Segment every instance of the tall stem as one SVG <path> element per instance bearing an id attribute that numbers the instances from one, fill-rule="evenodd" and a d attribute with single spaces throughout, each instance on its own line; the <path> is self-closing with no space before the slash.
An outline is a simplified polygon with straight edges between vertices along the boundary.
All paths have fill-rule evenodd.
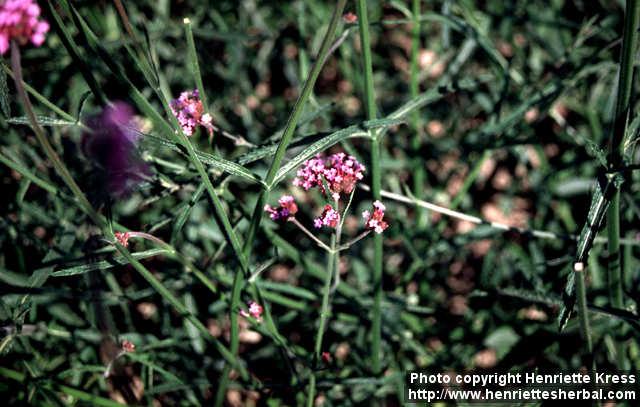
<path id="1" fill-rule="evenodd" d="M 626 5 L 621 57 L 620 62 L 614 128 L 609 145 L 609 169 L 614 172 L 624 165 L 623 160 L 624 139 L 629 118 L 630 106 L 633 83 L 634 60 L 638 39 L 638 22 L 640 18 L 640 0 L 627 0 Z M 623 308 L 623 295 L 620 247 L 620 190 L 618 189 L 614 194 L 607 212 L 607 227 L 609 259 L 608 263 L 609 289 L 611 305 L 617 308 Z M 620 362 L 625 348 L 620 343 L 617 349 L 618 359 Z"/>
<path id="2" fill-rule="evenodd" d="M 381 369 L 380 353 L 381 337 L 381 307 L 383 291 L 382 283 L 383 269 L 383 251 L 382 238 L 381 234 L 374 234 L 373 282 L 375 291 L 373 311 L 371 339 L 372 349 L 371 359 L 373 372 L 377 374 Z M 364 90 L 365 98 L 365 103 L 368 119 L 372 120 L 376 118 L 375 93 L 373 79 L 371 48 L 369 34 L 369 27 L 366 0 L 357 0 L 357 8 L 364 72 L 365 86 Z M 371 189 L 374 200 L 380 200 L 381 194 L 380 141 L 374 129 L 371 135 L 371 172 L 372 176 Z"/>
<path id="3" fill-rule="evenodd" d="M 331 239 L 331 251 L 327 253 L 327 270 L 324 283 L 319 326 L 316 335 L 314 349 L 314 362 L 312 366 L 307 403 L 308 407 L 313 406 L 316 389 L 316 377 L 315 370 L 321 359 L 322 347 L 322 343 L 326 325 L 331 312 L 330 307 L 330 297 L 332 281 L 335 274 L 339 273 L 339 255 L 336 250 L 340 243 L 341 228 L 339 224 L 335 233 Z"/>
<path id="4" fill-rule="evenodd" d="M 410 67 L 410 94 L 412 99 L 417 98 L 419 93 L 419 66 L 418 61 L 420 46 L 420 34 L 421 30 L 420 17 L 420 8 L 421 0 L 412 0 L 412 41 Z M 413 154 L 413 189 L 415 196 L 422 198 L 424 189 L 425 173 L 424 167 L 421 159 L 419 153 L 422 135 L 422 130 L 419 110 L 414 110 L 411 115 L 411 125 L 414 133 L 411 145 Z M 422 229 L 426 227 L 427 219 L 425 210 L 421 208 L 417 208 L 416 212 L 417 228 Z"/>
<path id="5" fill-rule="evenodd" d="M 253 212 L 251 221 L 240 257 L 249 258 L 255 237 L 263 215 L 263 208 L 274 180 L 296 128 L 297 122 L 310 95 L 328 54 L 340 18 L 347 0 L 338 0 L 337 4 L 317 57 L 310 73 L 296 102 L 287 122 L 273 160 L 265 179 L 266 188 L 260 192 Z M 231 310 L 234 314 L 239 306 L 240 293 L 245 280 L 238 275 L 233 281 Z M 225 368 L 216 399 L 216 405 L 222 404 L 228 380 L 228 368 Z M 265 316 L 269 325 L 274 326 L 267 303 L 262 302 L 265 309 Z M 233 348 L 238 336 L 238 329 L 231 329 L 231 344 Z M 237 315 L 230 315 L 233 327 L 237 321 Z M 252 285 L 252 290 L 259 295 L 259 290 L 256 285 Z"/>
<path id="6" fill-rule="evenodd" d="M 590 327 L 588 316 L 588 309 L 586 297 L 585 278 L 585 270 L 584 263 L 576 263 L 574 266 L 574 275 L 576 288 L 577 304 L 579 321 L 582 335 L 587 344 L 587 348 L 590 355 L 592 352 L 592 343 Z"/>

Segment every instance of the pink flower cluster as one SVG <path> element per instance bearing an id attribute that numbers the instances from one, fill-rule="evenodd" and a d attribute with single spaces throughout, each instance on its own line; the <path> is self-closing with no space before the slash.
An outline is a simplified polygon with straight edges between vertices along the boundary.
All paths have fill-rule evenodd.
<path id="1" fill-rule="evenodd" d="M 357 182 L 363 179 L 365 167 L 352 156 L 341 152 L 332 155 L 325 159 L 320 153 L 315 157 L 305 162 L 302 167 L 297 172 L 297 176 L 293 181 L 293 185 L 303 187 L 306 191 L 318 185 L 323 194 L 326 193 L 325 182 L 326 182 L 334 200 L 338 201 L 341 193 L 350 194 L 353 190 Z"/>
<path id="2" fill-rule="evenodd" d="M 210 114 L 204 112 L 204 108 L 197 89 L 190 91 L 185 91 L 180 94 L 179 98 L 175 99 L 170 102 L 170 108 L 177 119 L 184 133 L 188 136 L 193 135 L 197 127 L 201 126 L 207 129 L 210 135 L 213 134 L 212 118 Z"/>
<path id="3" fill-rule="evenodd" d="M 365 210 L 362 214 L 363 218 L 365 221 L 365 227 L 370 230 L 372 230 L 376 233 L 380 234 L 388 227 L 388 223 L 384 219 L 385 210 L 386 208 L 380 201 L 376 200 L 373 204 L 373 214 L 369 211 Z"/>
<path id="4" fill-rule="evenodd" d="M 270 218 L 275 221 L 285 221 L 292 217 L 294 217 L 298 210 L 298 208 L 295 202 L 293 197 L 289 195 L 284 195 L 278 201 L 280 206 L 274 208 L 269 205 L 265 205 L 264 210 L 270 213 Z"/>
<path id="5" fill-rule="evenodd" d="M 244 310 L 240 310 L 240 314 L 244 317 L 251 317 L 259 321 L 261 320 L 261 316 L 263 312 L 263 307 L 257 303 L 253 301 L 249 301 L 248 304 L 248 311 L 243 309 Z"/>
<path id="6" fill-rule="evenodd" d="M 324 226 L 335 228 L 338 224 L 340 220 L 340 215 L 330 204 L 326 204 L 320 217 L 314 219 L 314 225 L 316 228 L 320 228 Z"/>
<path id="7" fill-rule="evenodd" d="M 9 50 L 12 39 L 16 41 L 21 45 L 25 45 L 29 40 L 34 46 L 39 46 L 43 44 L 45 40 L 45 35 L 49 30 L 49 24 L 45 21 L 39 20 L 41 9 L 34 0 L 0 0 L 0 54 L 4 54 Z"/>
<path id="8" fill-rule="evenodd" d="M 293 181 L 293 185 L 301 187 L 307 191 L 317 186 L 326 197 L 328 191 L 333 199 L 333 204 L 328 203 L 324 205 L 322 212 L 313 222 L 315 228 L 319 229 L 324 226 L 332 228 L 336 228 L 340 223 L 341 217 L 339 210 L 339 202 L 342 194 L 350 194 L 354 189 L 358 181 L 363 180 L 365 167 L 352 156 L 339 152 L 326 157 L 320 154 L 304 162 Z M 293 197 L 289 195 L 283 195 L 279 201 L 279 207 L 273 207 L 265 205 L 264 210 L 269 213 L 272 220 L 278 221 L 294 220 L 298 209 Z M 384 220 L 385 206 L 379 201 L 374 201 L 373 206 L 373 211 L 364 211 L 362 215 L 364 219 L 366 229 L 380 234 L 388 227 L 388 223 Z"/>

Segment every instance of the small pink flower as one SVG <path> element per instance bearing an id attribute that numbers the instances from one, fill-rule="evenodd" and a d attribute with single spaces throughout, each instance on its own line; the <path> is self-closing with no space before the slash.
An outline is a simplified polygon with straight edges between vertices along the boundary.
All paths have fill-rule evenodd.
<path id="1" fill-rule="evenodd" d="M 170 107 L 174 115 L 177 119 L 184 133 L 188 136 L 193 135 L 197 127 L 201 126 L 207 129 L 210 135 L 213 134 L 212 116 L 208 113 L 204 113 L 204 108 L 197 89 L 190 91 L 185 91 L 180 94 L 179 98 L 175 99 L 170 102 Z"/>
<path id="2" fill-rule="evenodd" d="M 125 340 L 124 340 L 121 345 L 124 352 L 130 353 L 135 351 L 135 343 L 134 345 L 131 341 Z"/>
<path id="3" fill-rule="evenodd" d="M 269 205 L 265 205 L 264 210 L 270 213 L 270 218 L 275 221 L 285 221 L 289 219 L 294 217 L 298 210 L 298 208 L 295 202 L 293 197 L 289 195 L 284 195 L 278 200 L 280 207 L 272 207 Z"/>
<path id="4" fill-rule="evenodd" d="M 320 228 L 324 226 L 335 228 L 340 220 L 340 216 L 338 212 L 330 205 L 326 204 L 320 217 L 314 219 L 314 225 L 316 228 Z"/>
<path id="5" fill-rule="evenodd" d="M 251 317 L 259 321 L 261 320 L 261 316 L 263 312 L 263 307 L 255 302 L 254 301 L 250 301 L 249 300 L 248 305 L 249 306 L 248 311 L 244 310 L 240 310 L 240 314 L 244 317 Z"/>
<path id="6" fill-rule="evenodd" d="M 383 219 L 385 212 L 385 207 L 380 201 L 376 200 L 373 204 L 373 213 L 367 210 L 363 211 L 362 215 L 365 221 L 365 227 L 370 230 L 372 230 L 376 233 L 380 234 L 386 229 L 388 228 L 388 223 Z"/>
<path id="7" fill-rule="evenodd" d="M 0 54 L 6 53 L 10 47 L 10 43 L 13 39 L 21 45 L 25 45 L 29 40 L 34 46 L 39 46 L 44 43 L 46 34 L 49 30 L 49 24 L 45 21 L 39 19 L 41 9 L 34 0 L 5 0 L 0 2 Z"/>
<path id="8" fill-rule="evenodd" d="M 119 243 L 126 248 L 129 244 L 130 233 L 128 232 L 115 232 L 114 234 L 118 242 Z"/>
<path id="9" fill-rule="evenodd" d="M 343 20 L 347 23 L 351 24 L 356 23 L 358 19 L 357 15 L 352 12 L 347 12 L 347 13 L 343 15 Z"/>
<path id="10" fill-rule="evenodd" d="M 353 190 L 357 182 L 363 179 L 365 167 L 361 164 L 352 156 L 348 156 L 342 152 L 331 155 L 328 159 L 324 176 L 329 184 L 329 187 L 333 194 L 337 194 L 341 193 L 350 194 Z"/>
<path id="11" fill-rule="evenodd" d="M 301 187 L 308 190 L 316 186 L 324 193 L 323 177 L 325 169 L 325 159 L 319 154 L 314 157 L 304 162 L 302 167 L 297 172 L 297 176 L 293 181 L 293 185 Z"/>
<path id="12" fill-rule="evenodd" d="M 330 364 L 332 360 L 332 357 L 330 353 L 325 351 L 326 352 L 322 352 L 321 356 L 323 361 L 327 364 Z"/>

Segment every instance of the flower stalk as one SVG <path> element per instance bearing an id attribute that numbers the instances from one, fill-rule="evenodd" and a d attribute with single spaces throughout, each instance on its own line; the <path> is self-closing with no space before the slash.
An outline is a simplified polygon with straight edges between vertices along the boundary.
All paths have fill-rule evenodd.
<path id="1" fill-rule="evenodd" d="M 383 290 L 382 284 L 383 268 L 382 262 L 383 258 L 382 252 L 383 248 L 382 236 L 376 232 L 374 237 L 373 282 L 375 289 L 372 321 L 371 344 L 371 360 L 373 373 L 378 374 L 381 370 L 380 350 L 381 344 L 381 309 Z M 366 0 L 356 0 L 357 11 L 364 69 L 365 88 L 364 89 L 365 103 L 368 120 L 376 120 L 375 91 L 373 81 L 372 61 Z M 372 178 L 371 189 L 374 200 L 381 200 L 380 142 L 375 129 L 371 129 L 371 170 Z"/>
<path id="2" fill-rule="evenodd" d="M 591 355 L 593 349 L 590 325 L 588 317 L 588 309 L 585 284 L 586 272 L 584 263 L 579 262 L 574 264 L 574 275 L 576 287 L 577 304 L 581 333 L 583 338 L 586 342 L 588 351 Z"/>
<path id="3" fill-rule="evenodd" d="M 330 301 L 332 282 L 335 274 L 339 273 L 339 256 L 336 249 L 339 245 L 341 230 L 341 225 L 338 225 L 334 233 L 331 238 L 331 245 L 327 255 L 327 269 L 322 294 L 322 300 L 319 325 L 315 340 L 313 362 L 310 380 L 307 402 L 308 407 L 313 406 L 316 392 L 316 368 L 322 357 L 322 345 L 325 328 L 331 312 Z"/>

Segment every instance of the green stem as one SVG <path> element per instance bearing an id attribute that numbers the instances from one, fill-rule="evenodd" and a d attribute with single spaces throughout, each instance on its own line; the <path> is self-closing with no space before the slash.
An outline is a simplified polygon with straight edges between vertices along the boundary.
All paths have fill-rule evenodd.
<path id="1" fill-rule="evenodd" d="M 289 144 L 293 136 L 299 119 L 304 109 L 304 107 L 311 93 L 328 54 L 335 34 L 338 23 L 342 15 L 347 0 L 338 0 L 321 46 L 311 71 L 294 106 L 293 110 L 287 121 L 283 134 L 275 154 L 271 165 L 265 178 L 267 188 L 260 193 L 253 212 L 250 226 L 245 240 L 244 253 L 247 257 L 251 250 L 256 233 L 259 228 L 263 213 L 263 208 L 269 194 L 269 190 L 273 187 L 273 182 L 279 169 Z"/>
<path id="2" fill-rule="evenodd" d="M 324 283 L 319 325 L 315 340 L 314 351 L 314 362 L 312 366 L 307 402 L 307 406 L 313 406 L 316 389 L 316 369 L 321 360 L 322 348 L 322 343 L 326 325 L 331 312 L 330 307 L 330 299 L 331 287 L 334 274 L 339 273 L 339 254 L 335 251 L 340 244 L 340 236 L 341 232 L 339 225 L 331 239 L 331 251 L 327 253 L 327 269 Z"/>
<path id="3" fill-rule="evenodd" d="M 577 304 L 581 333 L 584 340 L 586 341 L 589 354 L 592 354 L 592 343 L 590 326 L 588 316 L 588 309 L 586 297 L 585 278 L 585 269 L 583 263 L 576 263 L 574 266 L 574 275 L 576 287 Z"/>
<path id="4" fill-rule="evenodd" d="M 609 151 L 609 169 L 615 171 L 623 165 L 624 138 L 629 117 L 631 97 L 633 85 L 634 60 L 638 39 L 638 23 L 640 19 L 640 0 L 627 0 L 626 5 L 625 19 L 620 62 L 615 118 L 613 132 L 610 138 Z M 620 248 L 620 190 L 618 189 L 612 198 L 607 214 L 607 226 L 609 261 L 608 262 L 609 288 L 611 305 L 617 308 L 624 308 Z M 624 353 L 623 343 L 618 343 L 617 350 L 619 361 Z"/>
<path id="5" fill-rule="evenodd" d="M 326 58 L 340 18 L 347 0 L 338 0 L 337 4 L 316 60 L 290 115 L 270 168 L 265 178 L 267 188 L 262 190 L 259 195 L 253 212 L 251 221 L 243 247 L 239 257 L 248 258 L 252 249 L 254 240 L 262 218 L 264 205 L 268 197 L 270 189 L 283 159 L 287 148 L 293 136 L 298 121 L 305 105 L 312 91 Z M 232 292 L 238 295 L 232 295 L 231 312 L 234 313 L 239 308 L 240 293 L 245 280 L 239 277 L 234 279 Z M 216 405 L 222 405 L 228 382 L 228 371 L 225 367 L 216 398 Z M 275 328 L 270 312 L 270 306 L 265 302 L 261 301 L 265 311 L 265 319 L 268 325 Z M 238 329 L 231 329 L 231 342 L 237 341 Z M 259 288 L 255 284 L 251 284 L 252 292 L 261 297 Z M 233 327 L 233 319 L 237 320 L 237 316 L 231 316 Z"/>
<path id="6" fill-rule="evenodd" d="M 382 282 L 383 271 L 382 238 L 381 234 L 374 234 L 373 282 L 375 289 L 371 335 L 372 351 L 371 359 L 373 372 L 377 374 L 381 369 L 380 351 L 381 341 L 381 307 L 383 291 Z M 364 91 L 367 116 L 370 121 L 376 119 L 375 93 L 373 79 L 372 61 L 366 0 L 357 0 L 357 10 L 362 51 L 365 85 Z M 380 141 L 374 129 L 372 134 L 371 157 L 371 172 L 372 176 L 371 189 L 374 200 L 381 200 Z"/>
<path id="7" fill-rule="evenodd" d="M 229 312 L 230 324 L 230 350 L 233 355 L 237 355 L 239 350 L 239 335 L 238 312 L 241 296 L 241 292 L 243 284 L 243 277 L 242 273 L 236 272 L 234 276 L 232 288 L 231 303 Z M 215 406 L 222 406 L 226 395 L 226 391 L 230 380 L 231 366 L 228 364 L 224 367 L 216 395 Z"/>
<path id="8" fill-rule="evenodd" d="M 410 93 L 411 99 L 417 98 L 419 93 L 419 68 L 418 61 L 420 45 L 420 34 L 421 30 L 420 17 L 420 0 L 412 0 L 412 42 L 410 66 Z M 411 125 L 415 133 L 411 145 L 414 156 L 414 161 L 413 184 L 414 195 L 420 198 L 424 196 L 424 185 L 426 174 L 419 155 L 422 135 L 422 129 L 420 123 L 420 114 L 418 110 L 414 110 L 411 115 Z M 426 228 L 428 219 L 424 209 L 418 208 L 416 212 L 417 226 L 418 230 Z"/>

